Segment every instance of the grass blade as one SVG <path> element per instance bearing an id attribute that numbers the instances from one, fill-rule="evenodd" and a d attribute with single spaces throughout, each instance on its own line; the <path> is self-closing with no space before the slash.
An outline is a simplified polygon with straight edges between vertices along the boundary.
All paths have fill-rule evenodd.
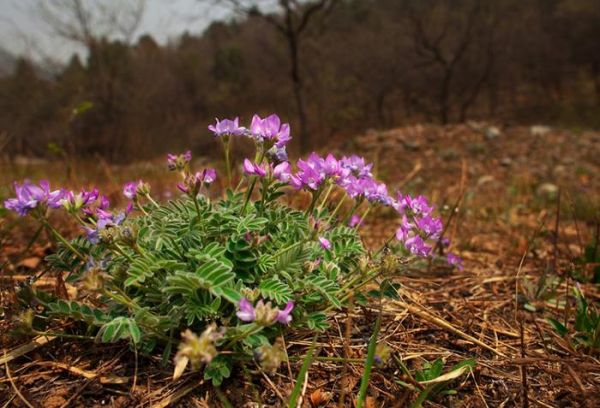
<path id="1" fill-rule="evenodd" d="M 357 403 L 356 408 L 362 408 L 365 401 L 369 382 L 373 364 L 374 364 L 375 353 L 377 344 L 378 335 L 380 330 L 381 324 L 381 309 L 377 318 L 372 336 L 369 342 L 368 349 L 367 357 L 365 365 L 365 369 L 362 377 L 359 391 Z"/>
<path id="2" fill-rule="evenodd" d="M 314 355 L 314 351 L 316 344 L 317 336 L 316 334 L 313 338 L 311 345 L 306 356 L 296 379 L 296 381 L 288 402 L 288 408 L 295 408 L 299 395 L 300 394 L 306 373 L 312 362 Z"/>

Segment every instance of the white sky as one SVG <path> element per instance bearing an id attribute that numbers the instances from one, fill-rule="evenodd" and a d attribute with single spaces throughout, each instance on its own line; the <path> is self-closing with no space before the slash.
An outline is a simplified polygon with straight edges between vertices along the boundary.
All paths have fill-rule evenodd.
<path id="1" fill-rule="evenodd" d="M 66 61 L 75 52 L 82 51 L 77 45 L 62 38 L 57 37 L 48 26 L 44 24 L 36 10 L 36 5 L 41 0 L 0 0 L 0 46 L 16 55 L 23 55 L 35 59 L 49 59 L 57 61 Z M 160 43 L 164 43 L 184 32 L 201 33 L 213 19 L 222 19 L 227 15 L 225 10 L 210 6 L 198 0 L 146 0 L 145 13 L 140 27 L 136 33 L 136 37 L 142 34 L 149 33 Z M 110 4 L 116 4 L 126 0 L 85 0 L 90 2 L 99 1 Z"/>

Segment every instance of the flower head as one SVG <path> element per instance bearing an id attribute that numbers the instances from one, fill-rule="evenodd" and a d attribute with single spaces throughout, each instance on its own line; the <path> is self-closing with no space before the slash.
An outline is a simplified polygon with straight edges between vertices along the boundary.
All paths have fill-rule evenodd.
<path id="1" fill-rule="evenodd" d="M 60 201 L 61 205 L 68 211 L 73 212 L 86 208 L 97 200 L 99 196 L 98 188 L 94 188 L 93 190 L 89 191 L 82 189 L 79 193 L 75 193 L 72 191 L 66 191 Z"/>
<path id="2" fill-rule="evenodd" d="M 266 371 L 274 371 L 280 366 L 283 361 L 285 361 L 287 356 L 282 337 L 278 337 L 273 345 L 268 344 L 264 344 L 259 347 L 255 350 L 254 355 L 256 359 L 260 364 L 262 368 Z"/>
<path id="3" fill-rule="evenodd" d="M 199 336 L 194 333 L 189 329 L 182 333 L 182 340 L 174 360 L 175 362 L 174 379 L 179 378 L 189 363 L 191 363 L 192 369 L 196 370 L 204 364 L 208 364 L 217 356 L 218 352 L 216 348 L 216 342 L 222 338 L 224 334 L 222 330 L 217 330 L 216 324 L 212 324 L 205 329 L 203 333 Z"/>
<path id="4" fill-rule="evenodd" d="M 276 319 L 279 323 L 287 325 L 292 321 L 292 318 L 291 313 L 294 308 L 294 303 L 293 301 L 289 301 L 284 309 L 278 311 Z"/>
<path id="5" fill-rule="evenodd" d="M 354 228 L 360 226 L 360 225 L 362 218 L 359 214 L 353 214 L 349 220 L 348 222 L 348 226 L 351 228 Z"/>
<path id="6" fill-rule="evenodd" d="M 326 250 L 330 250 L 332 246 L 329 240 L 323 237 L 319 237 L 318 240 L 322 248 Z"/>
<path id="7" fill-rule="evenodd" d="M 266 176 L 267 172 L 266 165 L 259 165 L 250 161 L 249 159 L 245 159 L 243 163 L 243 165 L 244 173 L 248 175 L 255 175 L 261 177 L 262 177 Z"/>
<path id="8" fill-rule="evenodd" d="M 189 150 L 181 154 L 177 155 L 173 154 L 167 154 L 167 158 L 168 166 L 169 170 L 173 171 L 174 170 L 178 170 L 180 171 L 185 169 L 189 164 L 192 158 L 192 154 Z"/>
<path id="9" fill-rule="evenodd" d="M 290 162 L 282 162 L 274 167 L 273 170 L 273 174 L 274 178 L 280 181 L 285 183 L 289 181 L 291 177 L 291 167 L 289 163 Z"/>
<path id="10" fill-rule="evenodd" d="M 282 148 L 291 140 L 290 131 L 290 127 L 288 123 L 283 123 L 282 125 L 280 118 L 275 113 L 263 119 L 256 115 L 253 116 L 250 128 L 250 132 L 255 139 L 260 142 L 268 141 L 273 143 L 278 148 Z"/>
<path id="11" fill-rule="evenodd" d="M 123 190 L 123 194 L 126 198 L 130 200 L 134 200 L 137 196 L 137 183 L 135 182 L 129 182 L 124 185 Z"/>
<path id="12" fill-rule="evenodd" d="M 461 258 L 455 254 L 451 253 L 448 253 L 447 258 L 447 262 L 451 265 L 455 266 L 458 270 L 463 270 L 463 263 Z"/>
<path id="13" fill-rule="evenodd" d="M 229 136 L 239 136 L 245 134 L 246 130 L 245 128 L 239 126 L 239 119 L 237 116 L 234 120 L 226 119 L 220 120 L 216 117 L 216 123 L 213 125 L 209 125 L 208 128 L 216 137 Z"/>
<path id="14" fill-rule="evenodd" d="M 246 322 L 251 322 L 255 320 L 255 311 L 253 305 L 245 297 L 240 300 L 238 307 L 240 308 L 236 314 L 239 319 Z"/>
<path id="15" fill-rule="evenodd" d="M 254 307 L 247 298 L 242 298 L 238 305 L 239 310 L 236 313 L 237 317 L 242 321 L 247 322 L 254 322 L 261 326 L 269 326 L 276 322 L 279 322 L 283 324 L 288 324 L 291 322 L 292 318 L 290 314 L 294 307 L 294 303 L 290 301 L 283 310 L 273 307 L 270 302 L 258 301 Z"/>
<path id="16" fill-rule="evenodd" d="M 200 190 L 201 187 L 206 184 L 207 185 L 213 183 L 216 179 L 216 173 L 215 169 L 211 168 L 205 168 L 203 171 L 192 174 L 188 174 L 185 178 L 183 182 L 177 185 L 178 189 L 183 192 L 192 196 L 196 196 Z"/>
<path id="17" fill-rule="evenodd" d="M 39 185 L 34 185 L 27 180 L 20 184 L 15 181 L 14 186 L 16 197 L 5 200 L 4 204 L 5 208 L 16 212 L 22 216 L 26 216 L 31 210 L 43 204 L 49 208 L 59 208 L 61 205 L 61 201 L 65 193 L 62 189 L 51 191 L 48 181 L 44 180 L 40 181 Z"/>

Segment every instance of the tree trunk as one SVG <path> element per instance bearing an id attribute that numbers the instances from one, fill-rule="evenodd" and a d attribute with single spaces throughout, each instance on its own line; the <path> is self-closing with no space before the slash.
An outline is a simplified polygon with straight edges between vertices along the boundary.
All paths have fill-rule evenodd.
<path id="1" fill-rule="evenodd" d="M 301 153 L 305 153 L 309 150 L 311 145 L 309 137 L 307 118 L 302 81 L 300 73 L 298 36 L 292 30 L 288 30 L 287 35 L 291 61 L 291 72 L 290 72 L 293 85 L 293 89 L 298 116 L 300 129 L 299 146 Z"/>

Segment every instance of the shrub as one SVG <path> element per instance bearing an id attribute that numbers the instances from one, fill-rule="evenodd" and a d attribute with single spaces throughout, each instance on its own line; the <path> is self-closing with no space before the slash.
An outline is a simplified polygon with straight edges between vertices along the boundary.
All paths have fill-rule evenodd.
<path id="1" fill-rule="evenodd" d="M 76 192 L 50 189 L 48 182 L 15 184 L 16 197 L 5 201 L 5 208 L 37 218 L 60 242 L 57 252 L 47 258 L 53 269 L 68 271 L 71 279 L 82 287 L 76 300 L 59 299 L 50 293 L 36 292 L 28 302 L 42 304 L 46 322 L 64 318 L 83 323 L 77 326 L 100 342 L 130 341 L 131 345 L 148 353 L 160 347 L 166 359 L 171 355 L 173 346 L 179 344 L 175 359 L 175 378 L 188 367 L 204 369 L 204 376 L 217 384 L 230 375 L 234 362 L 254 358 L 266 369 L 276 369 L 287 356 L 279 337 L 291 330 L 321 331 L 327 328 L 331 311 L 343 308 L 351 296 L 363 301 L 368 296 L 395 295 L 394 277 L 422 257 L 433 256 L 435 246 L 442 247 L 442 224 L 425 198 L 399 194 L 389 196 L 386 185 L 374 179 L 371 165 L 359 156 L 338 158 L 313 154 L 295 164 L 295 171 L 288 160 L 285 147 L 290 138 L 289 127 L 273 115 L 263 119 L 255 115 L 249 129 L 240 127 L 238 119 L 218 121 L 208 128 L 223 142 L 229 187 L 220 199 L 212 201 L 206 193 L 217 176 L 213 168 L 195 172 L 190 168 L 191 152 L 168 156 L 168 168 L 181 174 L 181 197 L 162 205 L 152 199 L 150 186 L 143 181 L 127 183 L 122 192 L 130 202 L 124 211 L 111 210 L 108 200 L 96 190 Z M 395 235 L 379 250 L 371 254 L 364 248 L 358 231 L 363 218 L 374 205 L 389 206 L 399 213 L 400 225 Z M 256 157 L 244 160 L 241 182 L 233 188 L 229 153 L 230 143 L 239 137 L 250 137 L 256 144 Z M 80 223 L 86 233 L 69 242 L 47 221 L 48 210 L 64 209 Z M 282 204 L 281 196 L 303 190 L 311 195 L 310 204 L 302 210 Z M 32 333 L 48 333 L 35 324 L 30 311 L 25 322 Z M 330 202 L 335 189 L 345 194 L 339 203 Z M 449 253 L 448 262 L 460 267 L 460 259 Z M 351 211 L 344 210 L 343 202 L 349 202 Z"/>

